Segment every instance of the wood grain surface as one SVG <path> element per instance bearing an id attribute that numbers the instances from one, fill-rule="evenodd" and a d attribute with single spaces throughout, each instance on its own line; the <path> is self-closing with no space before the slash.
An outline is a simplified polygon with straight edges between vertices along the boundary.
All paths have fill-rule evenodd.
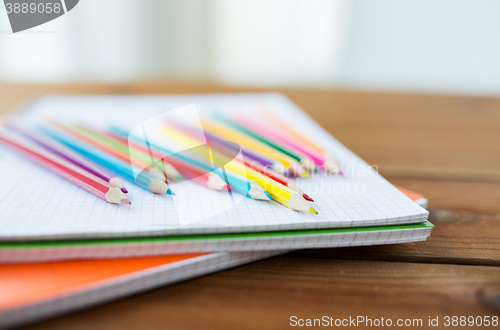
<path id="1" fill-rule="evenodd" d="M 371 164 L 378 166 L 380 173 L 393 183 L 425 194 L 429 199 L 430 219 L 436 226 L 428 241 L 408 244 L 336 249 L 303 250 L 206 276 L 30 326 L 30 329 L 268 329 L 290 328 L 290 315 L 302 318 L 320 318 L 325 315 L 337 318 L 364 316 L 375 318 L 423 319 L 423 328 L 427 328 L 428 317 L 461 316 L 500 315 L 500 98 L 380 93 L 359 91 L 323 90 L 281 90 L 344 144 Z M 202 84 L 160 82 L 110 86 L 106 85 L 0 85 L 0 113 L 5 113 L 29 98 L 48 93 L 107 94 L 245 92 L 253 92 L 262 90 Z"/>

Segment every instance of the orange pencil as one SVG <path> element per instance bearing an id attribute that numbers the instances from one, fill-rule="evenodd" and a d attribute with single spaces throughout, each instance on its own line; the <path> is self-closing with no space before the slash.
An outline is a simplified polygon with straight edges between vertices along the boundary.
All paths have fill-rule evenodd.
<path id="1" fill-rule="evenodd" d="M 87 134 L 79 130 L 67 126 L 60 123 L 53 123 L 53 124 L 71 134 L 100 149 L 116 157 L 141 169 L 145 170 L 151 174 L 168 182 L 168 180 L 162 171 L 153 165 L 152 164 L 148 164 L 134 157 L 108 145 L 95 138 L 89 134 Z"/>
<path id="2" fill-rule="evenodd" d="M 164 160 L 168 158 L 168 162 L 175 166 L 181 173 L 195 182 L 208 188 L 214 190 L 226 191 L 231 190 L 230 187 L 220 176 L 213 172 L 208 172 L 190 163 L 174 157 L 167 157 L 169 156 L 154 149 L 149 150 L 145 146 L 133 141 L 129 141 L 121 136 L 112 132 L 101 132 L 101 133 L 122 143 L 128 144 L 134 148 L 145 153 L 152 153 L 153 157 L 159 159 Z"/>

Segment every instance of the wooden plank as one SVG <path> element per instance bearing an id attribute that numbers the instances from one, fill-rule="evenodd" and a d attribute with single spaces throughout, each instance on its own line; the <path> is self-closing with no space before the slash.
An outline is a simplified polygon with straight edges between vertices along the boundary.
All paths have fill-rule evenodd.
<path id="1" fill-rule="evenodd" d="M 496 267 L 365 261 L 352 261 L 302 258 L 282 256 L 172 286 L 33 326 L 28 329 L 71 329 L 76 330 L 93 328 L 106 329 L 196 329 L 200 328 L 215 329 L 284 329 L 290 327 L 290 317 L 295 315 L 301 318 L 320 318 L 326 315 L 335 318 L 347 318 L 359 315 L 373 318 L 391 318 L 395 323 L 398 318 L 422 319 L 425 326 L 429 316 L 438 316 L 441 322 L 446 315 L 468 316 L 487 315 L 498 315 L 500 310 L 490 307 L 500 284 L 500 268 Z"/>
<path id="2" fill-rule="evenodd" d="M 425 194 L 429 200 L 429 208 L 436 210 L 446 209 L 461 213 L 500 215 L 500 182 L 455 181 L 445 180 L 394 179 L 389 176 L 385 176 L 391 183 Z"/>
<path id="3" fill-rule="evenodd" d="M 457 217 L 458 222 L 442 223 L 434 221 L 436 227 L 426 242 L 361 247 L 305 250 L 294 252 L 293 256 L 318 259 L 323 258 L 343 260 L 368 260 L 423 263 L 492 266 L 500 266 L 500 225 L 500 217 L 481 217 L 481 219 L 463 220 Z"/>
<path id="4" fill-rule="evenodd" d="M 46 84 L 40 85 L 36 84 L 24 85 L 0 83 L 0 114 L 7 112 L 29 100 L 45 94 L 123 94 L 159 94 L 164 93 L 174 94 L 197 93 L 228 92 L 237 92 L 250 91 L 247 89 L 241 89 L 213 84 L 172 82 L 170 83 L 164 83 L 118 84 L 66 84 L 62 85 L 54 84 Z"/>

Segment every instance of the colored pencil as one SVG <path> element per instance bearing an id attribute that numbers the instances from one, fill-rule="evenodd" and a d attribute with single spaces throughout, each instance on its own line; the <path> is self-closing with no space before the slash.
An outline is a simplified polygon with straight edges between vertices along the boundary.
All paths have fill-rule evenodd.
<path id="1" fill-rule="evenodd" d="M 270 168 L 279 173 L 284 174 L 288 172 L 284 166 L 282 162 L 274 160 L 264 155 L 258 153 L 254 151 L 249 150 L 240 146 L 239 149 L 242 153 L 245 159 L 247 159 L 252 162 L 257 162 L 263 166 Z M 209 139 L 215 141 L 224 142 L 225 140 L 207 132 L 203 132 L 207 140 Z M 179 125 L 179 123 L 170 122 L 170 124 L 175 125 Z M 183 125 L 183 129 L 191 129 Z M 228 147 L 232 147 L 229 145 L 228 143 Z"/>
<path id="2" fill-rule="evenodd" d="M 303 196 L 308 201 L 314 202 L 314 200 L 303 191 L 294 181 L 283 175 L 259 164 L 245 161 L 245 165 L 263 174 L 296 192 Z"/>
<path id="3" fill-rule="evenodd" d="M 311 201 L 315 201 L 304 193 L 300 187 L 293 181 L 285 176 L 270 169 L 264 166 L 257 162 L 250 161 L 243 156 L 243 163 L 246 165 L 280 183 L 297 192 L 303 196 L 306 200 Z M 196 139 L 200 143 L 199 138 L 192 129 L 184 125 L 181 125 L 177 123 L 171 123 L 171 129 L 182 131 L 182 133 L 189 135 L 192 139 Z M 218 143 L 211 143 L 212 141 L 209 137 L 205 135 L 207 143 L 209 143 L 213 151 L 214 147 L 215 148 L 222 152 L 227 156 L 231 156 L 234 154 L 234 150 L 228 150 L 224 148 L 230 144 Z M 218 140 L 215 142 L 223 142 L 222 140 Z"/>
<path id="4" fill-rule="evenodd" d="M 287 124 L 281 119 L 274 115 L 269 111 L 261 111 L 261 114 L 274 124 L 278 125 L 284 131 L 298 140 L 305 144 L 314 149 L 325 156 L 329 162 L 334 164 L 333 170 L 335 170 L 335 167 L 340 169 L 340 165 L 334 156 L 331 152 L 327 151 L 310 140 L 295 129 Z M 343 175 L 342 171 L 338 171 L 340 175 Z"/>
<path id="5" fill-rule="evenodd" d="M 228 170 L 254 181 L 267 191 L 273 198 L 277 202 L 295 211 L 308 212 L 317 214 L 317 212 L 301 195 L 280 183 L 253 169 L 242 164 L 239 166 L 233 162 L 231 162 L 232 158 L 213 149 L 211 149 L 210 154 L 211 158 L 216 162 L 223 164 Z M 192 145 L 199 143 L 199 140 L 196 139 L 174 127 L 170 126 L 164 130 L 165 134 L 169 134 L 175 137 L 176 141 Z"/>
<path id="6" fill-rule="evenodd" d="M 324 154 L 326 151 L 322 148 L 297 131 L 297 130 L 287 124 L 280 118 L 272 114 L 271 111 L 261 111 L 260 113 L 270 121 L 274 124 L 278 126 L 283 130 L 287 132 L 288 134 L 293 136 L 300 141 L 305 144 L 314 149 L 318 152 Z"/>
<path id="7" fill-rule="evenodd" d="M 154 176 L 147 172 L 142 170 L 127 162 L 121 160 L 89 144 L 77 139 L 72 136 L 52 128 L 40 126 L 38 129 L 49 136 L 70 147 L 89 159 L 113 172 L 117 173 L 121 176 L 126 178 L 129 180 L 134 182 L 141 187 L 150 191 L 156 194 L 162 194 L 175 195 L 164 181 L 163 179 Z M 139 174 L 135 177 L 134 172 Z"/>
<path id="8" fill-rule="evenodd" d="M 105 132 L 88 127 L 85 127 L 81 125 L 77 125 L 76 127 L 83 130 L 87 133 L 112 146 L 120 150 L 124 153 L 131 155 L 136 158 L 146 163 L 151 162 L 156 166 L 163 171 L 167 178 L 170 178 L 179 180 L 183 178 L 177 169 L 171 164 L 164 159 L 161 159 L 161 166 L 160 163 L 160 159 L 155 158 L 153 155 L 150 155 L 148 150 L 143 150 L 132 148 L 128 145 L 128 140 L 118 139 L 116 137 L 108 135 L 107 132 Z"/>
<path id="9" fill-rule="evenodd" d="M 231 190 L 229 185 L 220 177 L 216 173 L 212 172 L 206 173 L 202 170 L 190 164 L 187 164 L 182 167 L 178 167 L 184 175 L 192 181 L 193 181 L 212 190 L 227 191 Z M 192 166 L 185 166 L 190 165 Z"/>
<path id="10" fill-rule="evenodd" d="M 137 158 L 138 157 L 133 156 L 128 153 L 128 147 L 121 149 L 104 141 L 93 135 L 88 133 L 76 126 L 71 127 L 60 123 L 52 123 L 59 128 L 92 145 L 97 148 L 102 150 L 125 162 L 128 162 L 132 165 L 148 172 L 152 175 L 166 181 L 166 177 L 159 167 L 154 164 L 149 163 Z"/>
<path id="11" fill-rule="evenodd" d="M 244 176 L 260 185 L 263 188 L 270 194 L 275 201 L 295 211 L 306 212 L 316 214 L 318 213 L 301 195 L 280 183 L 257 171 L 251 168 L 243 166 L 238 166 L 232 162 L 228 162 L 225 166 L 228 170 L 238 174 Z M 212 151 L 212 156 L 216 161 L 223 162 L 227 161 L 222 157 L 219 156 L 222 154 Z"/>
<path id="12" fill-rule="evenodd" d="M 325 153 L 321 153 L 316 150 L 289 136 L 285 136 L 278 131 L 269 127 L 269 126 L 241 114 L 239 114 L 234 119 L 235 122 L 248 127 L 254 131 L 258 132 L 267 137 L 275 140 L 309 156 L 317 165 L 324 168 L 328 172 L 332 174 L 343 174 L 337 161 L 333 159 L 329 159 Z"/>
<path id="13" fill-rule="evenodd" d="M 103 148 L 110 148 L 110 152 L 114 153 L 120 158 L 126 161 L 129 159 L 137 164 L 134 164 L 141 168 L 147 168 L 148 172 L 158 177 L 165 178 L 168 183 L 167 168 L 172 168 L 172 166 L 167 167 L 165 162 L 155 158 L 150 155 L 129 147 L 128 143 L 124 143 L 90 128 L 80 125 L 76 125 L 74 128 L 96 143 L 100 144 L 104 144 Z M 176 174 L 172 177 L 179 178 L 183 177 L 176 171 L 175 171 Z"/>
<path id="14" fill-rule="evenodd" d="M 40 164 L 51 170 L 69 181 L 91 193 L 107 202 L 115 204 L 132 204 L 121 190 L 117 187 L 112 186 L 107 182 L 69 162 L 52 154 L 45 150 L 35 145 L 31 145 L 18 138 L 10 135 L 4 131 L 0 133 L 0 139 L 19 150 Z"/>
<path id="15" fill-rule="evenodd" d="M 304 170 L 303 166 L 293 158 L 261 142 L 219 122 L 208 120 L 203 120 L 202 124 L 205 130 L 208 130 L 211 134 L 215 134 L 226 138 L 247 148 L 256 150 L 268 156 L 279 160 L 295 175 L 307 177 L 309 176 L 308 172 Z"/>
<path id="16" fill-rule="evenodd" d="M 233 190 L 249 198 L 263 200 L 271 200 L 272 196 L 267 193 L 263 188 L 253 181 L 234 173 L 223 172 L 219 169 L 213 169 L 212 166 L 208 165 L 191 158 L 173 152 L 165 148 L 149 142 L 149 146 L 156 157 L 160 158 L 169 157 L 168 159 L 177 158 L 190 163 L 207 171 L 212 171 L 220 176 L 231 188 Z M 124 138 L 128 138 L 130 134 L 117 126 L 111 126 L 110 129 L 116 134 L 120 135 Z M 145 143 L 144 141 L 136 137 L 132 136 L 130 137 L 138 144 L 134 147 Z M 129 138 L 129 144 L 131 143 Z"/>
<path id="17" fill-rule="evenodd" d="M 99 167 L 95 164 L 82 157 L 67 147 L 51 138 L 36 132 L 26 130 L 19 125 L 10 122 L 7 127 L 21 134 L 46 150 L 66 160 L 107 182 L 111 185 L 120 188 L 124 194 L 128 192 L 120 179 L 112 174 Z"/>
<path id="18" fill-rule="evenodd" d="M 213 172 L 207 172 L 200 168 L 192 164 L 177 158 L 169 157 L 168 160 L 183 174 L 188 178 L 201 185 L 213 190 L 226 191 L 230 190 L 229 186 L 220 176 Z M 141 145 L 125 138 L 120 135 L 113 132 L 102 132 L 102 133 L 118 140 L 124 143 L 128 143 L 130 146 L 135 148 L 144 152 L 149 152 L 146 146 Z M 155 158 L 163 160 L 167 156 L 153 150 L 151 150 L 154 154 Z"/>
<path id="19" fill-rule="evenodd" d="M 214 118 L 219 121 L 225 123 L 225 124 L 234 128 L 255 139 L 258 140 L 296 160 L 305 167 L 308 171 L 315 171 L 316 167 L 314 161 L 308 156 L 302 153 L 295 152 L 288 147 L 289 146 L 284 145 L 277 141 L 273 141 L 273 139 L 268 136 L 261 134 L 261 132 L 252 129 L 245 124 L 241 124 L 235 121 L 225 117 L 221 115 L 215 115 Z"/>
<path id="20" fill-rule="evenodd" d="M 173 163 L 169 162 L 163 161 L 163 171 L 167 178 L 173 178 L 171 179 L 181 180 L 183 177 L 181 173 L 179 171 L 174 165 Z"/>
<path id="21" fill-rule="evenodd" d="M 109 132 L 101 130 L 87 126 L 80 125 L 76 125 L 77 128 L 83 130 L 87 133 L 115 147 L 123 152 L 133 156 L 138 159 L 146 163 L 152 162 L 156 166 L 163 171 L 163 172 L 168 178 L 181 180 L 183 178 L 177 169 L 171 164 L 164 159 L 161 159 L 161 166 L 160 163 L 160 159 L 156 158 L 150 154 L 148 150 L 142 150 L 130 147 L 128 143 L 128 139 L 121 139 L 109 134 Z"/>

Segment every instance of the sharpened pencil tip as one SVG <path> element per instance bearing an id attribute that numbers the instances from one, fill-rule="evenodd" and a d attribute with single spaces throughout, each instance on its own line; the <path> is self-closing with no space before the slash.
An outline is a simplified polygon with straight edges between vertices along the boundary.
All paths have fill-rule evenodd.
<path id="1" fill-rule="evenodd" d="M 167 190 L 167 195 L 176 196 L 176 194 L 170 189 Z"/>
<path id="2" fill-rule="evenodd" d="M 314 202 L 314 200 L 306 194 L 304 193 L 303 195 L 304 199 L 308 200 L 309 201 Z"/>
<path id="3" fill-rule="evenodd" d="M 124 193 L 128 193 L 128 190 L 124 187 L 120 189 L 122 190 L 121 191 Z"/>
<path id="4" fill-rule="evenodd" d="M 314 214 L 318 214 L 318 212 L 312 207 L 311 206 L 309 212 Z"/>
<path id="5" fill-rule="evenodd" d="M 131 204 L 130 200 L 126 199 L 122 199 L 121 202 L 121 204 L 126 204 L 130 205 Z"/>
<path id="6" fill-rule="evenodd" d="M 268 200 L 272 200 L 273 198 L 268 192 L 264 191 L 265 195 L 270 199 Z"/>
<path id="7" fill-rule="evenodd" d="M 176 176 L 176 179 L 180 180 L 183 179 L 183 176 L 179 174 L 179 175 Z"/>
<path id="8" fill-rule="evenodd" d="M 341 170 L 340 172 L 339 170 L 338 175 L 343 176 L 344 176 L 344 174 Z"/>
<path id="9" fill-rule="evenodd" d="M 226 185 L 221 188 L 222 191 L 230 191 L 231 190 L 230 186 L 226 184 Z"/>

